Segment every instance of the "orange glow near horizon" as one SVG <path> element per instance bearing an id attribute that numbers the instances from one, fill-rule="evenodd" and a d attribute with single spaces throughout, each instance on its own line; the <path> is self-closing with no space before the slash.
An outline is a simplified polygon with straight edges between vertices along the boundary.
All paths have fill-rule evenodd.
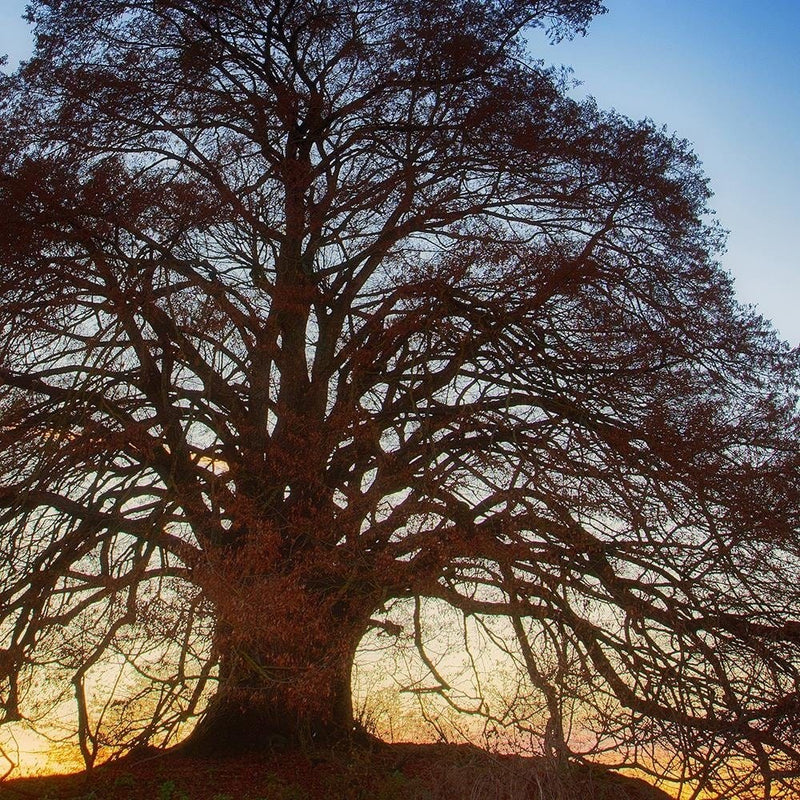
<path id="1" fill-rule="evenodd" d="M 8 770 L 5 780 L 18 778 L 78 772 L 84 770 L 84 764 L 77 747 L 67 742 L 55 742 L 46 737 L 29 729 L 14 725 L 11 729 L 2 731 L 5 735 L 0 742 L 0 776 Z"/>
<path id="2" fill-rule="evenodd" d="M 13 762 L 17 765 L 0 781 L 28 777 L 40 777 L 81 772 L 85 769 L 84 764 L 76 744 L 65 740 L 55 742 L 29 729 L 16 726 L 15 730 L 0 742 L 0 758 L 4 763 L 0 765 L 0 777 L 8 769 L 9 763 Z M 407 710 L 389 727 L 381 725 L 376 732 L 383 740 L 394 742 L 436 742 L 437 738 L 429 727 L 425 729 L 423 719 L 412 719 Z M 695 800 L 712 800 L 716 795 L 706 791 L 694 796 L 692 786 L 675 786 L 661 787 L 678 800 L 691 797 Z M 652 784 L 652 779 L 642 770 L 624 770 L 625 774 L 643 779 Z M 730 800 L 738 800 L 735 795 L 725 795 Z M 467 742 L 468 738 L 465 734 L 462 741 Z M 513 747 L 507 752 L 517 752 Z M 104 759 L 99 757 L 98 763 L 102 763 Z"/>

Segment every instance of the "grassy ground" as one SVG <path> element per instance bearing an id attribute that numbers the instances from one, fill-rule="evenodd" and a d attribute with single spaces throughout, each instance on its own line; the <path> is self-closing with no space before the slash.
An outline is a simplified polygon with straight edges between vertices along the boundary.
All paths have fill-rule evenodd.
<path id="1" fill-rule="evenodd" d="M 173 751 L 155 752 L 102 766 L 89 773 L 21 779 L 0 783 L 0 800 L 68 800 L 285 800 L 670 800 L 669 796 L 641 781 L 598 770 L 574 769 L 555 775 L 534 759 L 495 756 L 467 746 L 398 744 L 370 748 L 287 752 L 215 760 L 190 758 Z"/>

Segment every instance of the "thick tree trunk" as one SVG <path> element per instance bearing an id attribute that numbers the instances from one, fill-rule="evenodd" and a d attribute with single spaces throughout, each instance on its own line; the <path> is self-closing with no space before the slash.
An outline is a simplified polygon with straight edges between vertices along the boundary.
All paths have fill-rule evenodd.
<path id="1" fill-rule="evenodd" d="M 343 680 L 331 687 L 332 697 L 325 698 L 325 708 L 315 700 L 308 709 L 299 705 L 292 692 L 283 690 L 279 683 L 257 687 L 233 687 L 221 685 L 195 730 L 183 744 L 183 749 L 196 753 L 225 754 L 275 748 L 304 743 L 326 743 L 346 739 L 355 734 L 349 680 Z"/>
<path id="2" fill-rule="evenodd" d="M 354 722 L 351 694 L 351 677 L 356 648 L 367 627 L 367 617 L 355 621 L 346 617 L 329 623 L 327 636 L 321 636 L 319 623 L 314 626 L 313 635 L 308 635 L 302 626 L 307 620 L 299 619 L 295 631 L 272 631 L 276 636 L 263 635 L 262 641 L 241 641 L 238 636 L 226 637 L 225 648 L 221 653 L 218 689 L 194 731 L 181 745 L 182 750 L 194 753 L 223 754 L 277 748 L 299 744 L 330 743 L 362 736 Z"/>

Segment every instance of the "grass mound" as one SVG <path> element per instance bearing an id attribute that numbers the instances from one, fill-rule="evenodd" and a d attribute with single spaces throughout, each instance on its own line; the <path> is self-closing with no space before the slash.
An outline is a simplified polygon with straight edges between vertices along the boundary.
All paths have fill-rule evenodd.
<path id="1" fill-rule="evenodd" d="M 555 772 L 538 759 L 494 755 L 466 745 L 380 744 L 369 747 L 286 751 L 215 759 L 191 757 L 176 750 L 141 752 L 83 773 L 11 780 L 0 785 L 0 800 L 112 800 L 671 800 L 670 796 L 643 781 L 598 768 L 572 766 Z"/>

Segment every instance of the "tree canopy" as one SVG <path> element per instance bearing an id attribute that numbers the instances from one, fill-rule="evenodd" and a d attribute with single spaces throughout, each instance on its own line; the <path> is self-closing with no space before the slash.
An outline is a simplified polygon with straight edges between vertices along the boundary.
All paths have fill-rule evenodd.
<path id="1" fill-rule="evenodd" d="M 0 695 L 7 723 L 31 716 L 32 686 L 57 675 L 75 696 L 80 746 L 91 762 L 102 739 L 87 692 L 91 676 L 121 662 L 140 677 L 115 730 L 122 745 L 170 741 L 185 722 L 203 713 L 189 741 L 199 747 L 264 747 L 277 737 L 337 738 L 353 730 L 350 676 L 355 649 L 370 628 L 395 629 L 386 616 L 393 601 L 432 597 L 474 618 L 507 617 L 532 688 L 543 697 L 542 747 L 569 758 L 577 749 L 559 714 L 565 669 L 577 676 L 598 743 L 615 742 L 625 763 L 642 765 L 643 746 L 678 755 L 694 778 L 778 796 L 800 773 L 800 630 L 798 577 L 798 354 L 779 342 L 769 325 L 736 301 L 730 279 L 717 262 L 724 238 L 708 214 L 709 189 L 689 145 L 664 131 L 570 98 L 564 76 L 527 52 L 524 32 L 542 25 L 555 37 L 582 33 L 601 5 L 590 0 L 36 0 L 28 12 L 37 34 L 34 57 L 3 82 L 0 142 Z M 558 644 L 560 672 L 531 643 L 541 637 Z"/>

